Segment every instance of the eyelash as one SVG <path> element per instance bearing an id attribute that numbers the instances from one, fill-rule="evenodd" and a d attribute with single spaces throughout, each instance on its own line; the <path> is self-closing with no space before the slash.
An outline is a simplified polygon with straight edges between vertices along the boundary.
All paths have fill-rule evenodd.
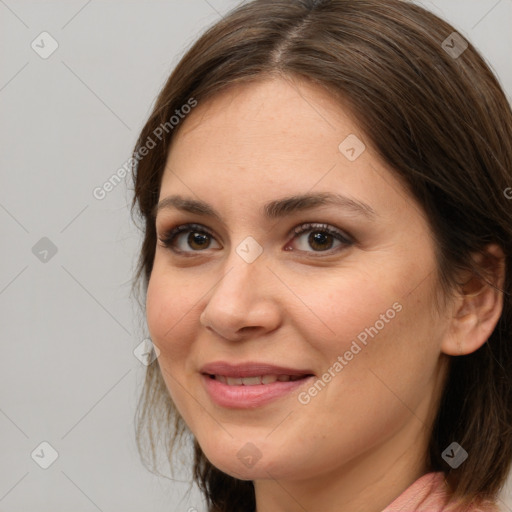
<path id="1" fill-rule="evenodd" d="M 333 228 L 327 224 L 315 223 L 305 223 L 294 228 L 290 234 L 295 234 L 295 238 L 307 232 L 314 232 L 327 233 L 342 242 L 343 246 L 334 249 L 330 249 L 323 251 L 313 251 L 311 253 L 320 255 L 325 254 L 330 255 L 354 244 L 354 240 L 349 236 L 337 229 Z M 167 230 L 159 240 L 165 248 L 167 248 L 176 253 L 182 254 L 193 253 L 200 253 L 205 251 L 183 251 L 172 246 L 180 233 L 193 232 L 207 235 L 214 238 L 213 233 L 205 227 L 198 224 L 188 223 Z M 310 251 L 301 251 L 309 253 Z"/>

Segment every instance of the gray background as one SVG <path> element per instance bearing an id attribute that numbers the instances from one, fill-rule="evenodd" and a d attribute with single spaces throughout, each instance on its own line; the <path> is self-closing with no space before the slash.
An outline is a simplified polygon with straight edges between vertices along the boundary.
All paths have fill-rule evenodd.
<path id="1" fill-rule="evenodd" d="M 2 332 L 0 375 L 0 512 L 187 511 L 190 506 L 203 511 L 202 499 L 195 489 L 188 495 L 189 484 L 150 474 L 142 465 L 135 448 L 133 420 L 136 403 L 146 368 L 132 353 L 146 336 L 139 308 L 128 295 L 140 238 L 128 214 L 131 182 L 127 179 L 100 201 L 91 192 L 111 177 L 126 161 L 158 91 L 183 52 L 202 31 L 237 3 L 233 0 L 102 1 L 98 0 L 48 1 L 0 0 L 0 43 L 2 57 L 0 73 L 0 168 L 1 176 L 0 199 L 0 309 Z M 512 0 L 424 0 L 423 5 L 449 21 L 482 51 L 511 98 L 512 86 Z M 46 30 L 60 46 L 45 60 L 30 46 Z M 50 450 L 38 446 L 46 440 L 60 455 L 46 471 L 34 462 L 48 460 Z M 511 485 L 503 495 L 502 510 L 512 511 Z M 189 476 L 177 474 L 176 479 L 186 481 Z M 44 49 L 50 48 L 50 40 L 45 38 Z"/>

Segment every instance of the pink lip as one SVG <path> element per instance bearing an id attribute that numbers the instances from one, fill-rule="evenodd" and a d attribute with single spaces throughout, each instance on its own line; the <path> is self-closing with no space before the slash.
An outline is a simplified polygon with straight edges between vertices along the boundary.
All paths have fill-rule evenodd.
<path id="1" fill-rule="evenodd" d="M 314 376 L 312 371 L 308 369 L 300 369 L 277 366 L 271 364 L 256 362 L 247 362 L 235 365 L 222 361 L 205 364 L 201 369 L 203 383 L 207 392 L 215 403 L 223 407 L 241 409 L 258 407 L 277 399 L 295 390 L 311 380 Z M 268 375 L 279 375 L 304 376 L 305 378 L 299 380 L 285 382 L 277 381 L 273 383 L 247 386 L 243 385 L 229 385 L 210 377 L 210 375 L 220 375 L 226 377 L 241 378 Z"/>
<path id="2" fill-rule="evenodd" d="M 201 377 L 206 390 L 214 402 L 222 407 L 238 409 L 256 408 L 279 398 L 293 391 L 302 386 L 307 382 L 309 383 L 315 376 L 309 376 L 299 380 L 284 382 L 277 381 L 273 383 L 248 386 L 244 385 L 229 385 L 212 378 L 208 375 L 203 374 Z"/>

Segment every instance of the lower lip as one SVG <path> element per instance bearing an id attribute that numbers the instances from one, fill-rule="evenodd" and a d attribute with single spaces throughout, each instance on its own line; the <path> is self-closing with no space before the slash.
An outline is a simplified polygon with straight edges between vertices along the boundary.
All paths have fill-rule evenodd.
<path id="1" fill-rule="evenodd" d="M 259 407 L 286 395 L 294 391 L 310 382 L 313 376 L 308 377 L 294 381 L 283 382 L 277 381 L 270 384 L 263 384 L 250 386 L 240 385 L 229 385 L 221 382 L 206 375 L 202 375 L 202 379 L 208 393 L 213 401 L 222 407 L 242 409 Z"/>

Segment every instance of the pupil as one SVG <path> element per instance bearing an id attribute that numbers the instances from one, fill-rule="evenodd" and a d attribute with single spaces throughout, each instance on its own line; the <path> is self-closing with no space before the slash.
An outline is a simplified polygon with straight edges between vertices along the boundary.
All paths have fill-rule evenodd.
<path id="1" fill-rule="evenodd" d="M 309 242 L 314 246 L 318 244 L 321 246 L 326 243 L 326 239 L 327 239 L 332 236 L 324 233 L 317 232 L 315 233 L 311 233 L 309 237 Z M 332 240 L 328 247 L 319 247 L 325 249 L 329 249 L 332 245 Z"/>
<path id="2" fill-rule="evenodd" d="M 207 240 L 207 235 L 203 235 L 205 234 L 191 232 L 188 238 L 188 242 L 191 246 L 197 242 L 197 239 L 202 239 L 202 243 L 200 240 L 198 244 L 199 248 L 204 248 L 206 242 L 206 246 L 208 245 Z"/>

